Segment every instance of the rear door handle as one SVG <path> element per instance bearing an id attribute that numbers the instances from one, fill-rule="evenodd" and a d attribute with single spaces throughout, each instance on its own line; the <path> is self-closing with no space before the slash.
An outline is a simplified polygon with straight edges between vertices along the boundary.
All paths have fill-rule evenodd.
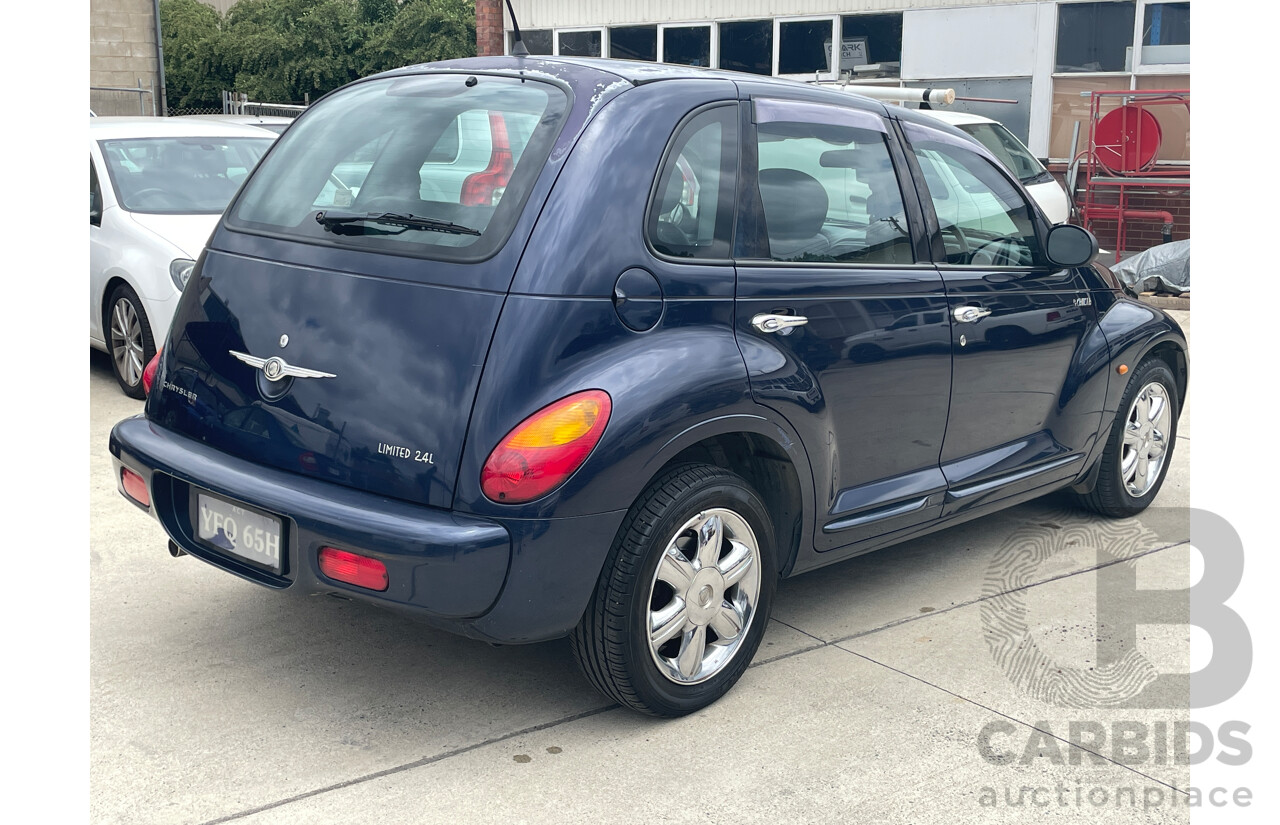
<path id="1" fill-rule="evenodd" d="M 788 332 L 793 328 L 807 324 L 809 319 L 805 316 L 791 315 L 783 315 L 762 313 L 754 316 L 751 321 L 752 326 L 763 333 Z"/>
<path id="2" fill-rule="evenodd" d="M 973 306 L 958 306 L 953 311 L 953 316 L 956 321 L 960 323 L 973 323 L 991 314 L 992 310 L 983 307 Z"/>

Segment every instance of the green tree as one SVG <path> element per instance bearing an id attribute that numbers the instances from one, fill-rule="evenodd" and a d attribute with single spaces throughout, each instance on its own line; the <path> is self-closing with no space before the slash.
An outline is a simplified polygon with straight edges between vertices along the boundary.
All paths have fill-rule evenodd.
<path id="1" fill-rule="evenodd" d="M 363 75 L 411 64 L 475 55 L 474 0 L 241 0 L 223 16 L 197 0 L 160 0 L 169 100 L 175 106 L 218 105 L 223 88 L 246 94 L 252 99 L 271 102 L 299 102 L 308 94 L 313 99 Z"/>
<path id="2" fill-rule="evenodd" d="M 196 0 L 162 0 L 159 4 L 165 67 L 167 97 L 170 105 L 180 107 L 220 105 L 222 89 L 230 88 L 234 73 L 226 72 L 219 55 L 222 22 L 217 10 Z"/>
<path id="3" fill-rule="evenodd" d="M 362 49 L 361 72 L 365 75 L 402 66 L 475 55 L 475 0 L 405 0 L 393 17 L 375 28 Z"/>

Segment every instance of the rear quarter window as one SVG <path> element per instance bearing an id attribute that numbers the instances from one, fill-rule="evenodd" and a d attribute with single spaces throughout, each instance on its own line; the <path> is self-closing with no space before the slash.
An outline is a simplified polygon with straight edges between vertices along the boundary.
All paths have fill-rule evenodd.
<path id="1" fill-rule="evenodd" d="M 505 242 L 558 134 L 569 105 L 568 94 L 550 83 L 481 75 L 439 74 L 381 79 L 358 84 L 332 95 L 293 125 L 251 179 L 226 220 L 229 228 L 292 238 L 308 242 L 452 260 L 477 260 L 492 254 Z M 425 220 L 388 222 L 387 215 Z"/>

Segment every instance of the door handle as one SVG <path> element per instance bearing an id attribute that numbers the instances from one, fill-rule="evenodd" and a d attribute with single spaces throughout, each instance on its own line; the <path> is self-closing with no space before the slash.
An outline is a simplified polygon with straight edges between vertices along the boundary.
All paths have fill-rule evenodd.
<path id="1" fill-rule="evenodd" d="M 761 332 L 766 333 L 782 332 L 786 334 L 793 328 L 807 324 L 809 319 L 805 316 L 772 314 L 762 313 L 754 316 L 751 321 L 752 326 Z"/>
<path id="2" fill-rule="evenodd" d="M 992 310 L 983 307 L 971 306 L 958 306 L 953 311 L 953 316 L 956 321 L 960 323 L 974 323 L 981 319 L 990 315 Z"/>

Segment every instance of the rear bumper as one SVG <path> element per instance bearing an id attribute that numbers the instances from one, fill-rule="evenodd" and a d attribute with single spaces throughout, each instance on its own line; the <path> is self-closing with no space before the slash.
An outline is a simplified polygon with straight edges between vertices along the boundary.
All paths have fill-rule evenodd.
<path id="1" fill-rule="evenodd" d="M 116 480 L 122 491 L 121 468 L 126 466 L 144 478 L 151 497 L 150 513 L 159 520 L 169 537 L 189 555 L 268 588 L 338 594 L 406 612 L 426 622 L 465 635 L 497 642 L 532 642 L 563 635 L 575 625 L 587 603 L 623 512 L 583 518 L 500 522 L 412 504 L 253 464 L 156 426 L 140 416 L 117 423 L 109 438 Z M 192 512 L 193 489 L 205 489 L 282 517 L 283 570 L 276 575 L 195 540 Z M 318 552 L 327 545 L 375 557 L 387 565 L 389 588 L 382 593 L 327 579 L 318 568 Z"/>

